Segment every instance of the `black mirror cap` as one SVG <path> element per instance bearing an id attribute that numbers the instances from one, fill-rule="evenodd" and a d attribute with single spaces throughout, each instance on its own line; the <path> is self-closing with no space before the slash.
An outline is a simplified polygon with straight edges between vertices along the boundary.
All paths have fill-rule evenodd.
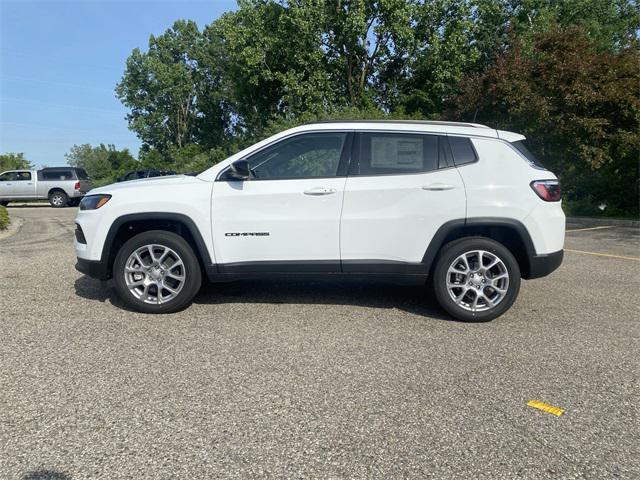
<path id="1" fill-rule="evenodd" d="M 241 159 L 236 161 L 231 164 L 231 171 L 232 177 L 238 180 L 245 180 L 250 179 L 251 173 L 248 161 L 243 159 Z"/>

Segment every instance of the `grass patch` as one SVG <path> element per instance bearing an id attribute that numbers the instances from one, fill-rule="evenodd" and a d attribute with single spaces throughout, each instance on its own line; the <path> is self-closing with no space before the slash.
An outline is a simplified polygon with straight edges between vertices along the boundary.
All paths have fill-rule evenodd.
<path id="1" fill-rule="evenodd" d="M 0 205 L 0 230 L 3 230 L 7 228 L 10 222 L 9 215 L 7 210 L 6 207 Z"/>

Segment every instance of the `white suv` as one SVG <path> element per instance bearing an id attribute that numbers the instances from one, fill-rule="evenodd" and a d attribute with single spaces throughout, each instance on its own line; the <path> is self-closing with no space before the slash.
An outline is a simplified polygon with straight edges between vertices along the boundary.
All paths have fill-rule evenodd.
<path id="1" fill-rule="evenodd" d="M 521 277 L 527 279 L 548 275 L 562 262 L 565 225 L 557 177 L 539 164 L 523 144 L 524 136 L 475 124 L 397 121 L 343 121 L 309 124 L 281 132 L 234 155 L 197 176 L 171 176 L 116 184 L 91 191 L 82 201 L 76 219 L 77 270 L 100 279 L 113 278 L 117 292 L 127 305 L 138 311 L 154 313 L 174 312 L 187 306 L 199 290 L 203 275 L 213 282 L 260 277 L 341 276 L 431 284 L 439 304 L 456 319 L 485 322 L 502 314 L 512 305 L 519 291 Z"/>

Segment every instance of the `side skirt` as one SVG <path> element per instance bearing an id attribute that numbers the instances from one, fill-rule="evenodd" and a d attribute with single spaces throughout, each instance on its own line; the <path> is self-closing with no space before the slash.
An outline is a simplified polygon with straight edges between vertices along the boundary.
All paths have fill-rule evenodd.
<path id="1" fill-rule="evenodd" d="M 229 264 L 211 265 L 207 267 L 207 275 L 210 282 L 227 282 L 248 279 L 282 279 L 305 280 L 331 279 L 336 280 L 350 280 L 397 283 L 403 284 L 418 285 L 424 284 L 427 279 L 427 273 L 423 264 L 410 264 L 402 262 L 382 261 L 327 261 L 309 261 L 305 262 L 289 261 L 245 262 Z"/>

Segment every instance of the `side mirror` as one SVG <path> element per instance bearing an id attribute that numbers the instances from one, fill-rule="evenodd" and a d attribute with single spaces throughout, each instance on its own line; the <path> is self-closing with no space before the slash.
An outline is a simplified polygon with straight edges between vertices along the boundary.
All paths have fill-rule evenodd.
<path id="1" fill-rule="evenodd" d="M 243 159 L 241 159 L 236 161 L 231 164 L 231 168 L 229 172 L 232 179 L 237 180 L 243 181 L 249 179 L 251 175 L 251 172 L 248 161 Z"/>

